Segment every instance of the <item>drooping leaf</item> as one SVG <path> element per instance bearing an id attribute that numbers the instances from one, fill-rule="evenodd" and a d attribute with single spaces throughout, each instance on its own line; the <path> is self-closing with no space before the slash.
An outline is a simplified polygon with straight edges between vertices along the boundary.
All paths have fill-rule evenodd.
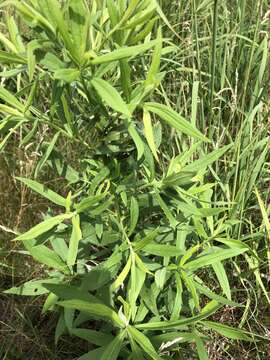
<path id="1" fill-rule="evenodd" d="M 92 344 L 99 346 L 105 346 L 110 342 L 113 340 L 113 336 L 109 334 L 104 333 L 104 332 L 87 329 L 79 328 L 73 328 L 72 330 L 71 328 L 71 333 L 76 336 L 91 343 Z"/>
<path id="2" fill-rule="evenodd" d="M 114 310 L 105 305 L 101 303 L 93 303 L 82 300 L 64 300 L 66 301 L 62 301 L 58 302 L 59 305 L 70 309 L 77 309 L 79 310 L 87 313 L 95 318 L 100 318 L 108 321 L 108 320 L 112 322 L 117 326 L 119 327 L 123 327 L 123 323 L 122 321 Z"/>

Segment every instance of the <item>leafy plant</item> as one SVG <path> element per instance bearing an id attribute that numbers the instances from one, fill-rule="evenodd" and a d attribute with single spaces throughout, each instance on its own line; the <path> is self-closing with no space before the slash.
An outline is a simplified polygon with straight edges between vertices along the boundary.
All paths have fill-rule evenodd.
<path id="1" fill-rule="evenodd" d="M 160 70 L 162 56 L 175 50 L 168 39 L 163 39 L 160 18 L 168 22 L 156 0 L 96 1 L 71 0 L 62 4 L 55 0 L 15 1 L 2 2 L 1 7 L 12 5 L 29 30 L 23 39 L 13 17 L 6 18 L 9 35 L 3 34 L 0 39 L 5 49 L 0 51 L 0 61 L 8 67 L 4 72 L 6 84 L 0 88 L 1 128 L 4 137 L 0 148 L 5 147 L 11 137 L 20 129 L 19 146 L 23 148 L 39 141 L 42 154 L 31 177 L 17 179 L 55 205 L 55 212 L 49 211 L 42 222 L 14 239 L 23 243 L 30 256 L 49 268 L 46 279 L 35 279 L 5 293 L 33 296 L 47 294 L 42 312 L 55 311 L 60 315 L 55 334 L 56 343 L 64 333 L 82 338 L 96 347 L 79 359 L 169 359 L 180 351 L 183 343 L 195 343 L 199 359 L 207 359 L 207 353 L 204 347 L 209 331 L 213 330 L 229 338 L 249 341 L 253 338 L 245 331 L 207 320 L 223 306 L 243 306 L 233 301 L 224 261 L 250 251 L 245 243 L 231 238 L 231 231 L 237 220 L 229 214 L 229 202 L 213 200 L 213 188 L 219 185 L 208 180 L 208 168 L 233 147 L 232 143 L 207 153 L 205 145 L 211 141 L 189 121 L 169 106 L 158 102 L 160 84 L 166 73 Z M 37 180 L 45 166 L 49 166 L 66 179 L 70 190 L 65 196 L 42 185 Z M 176 132 L 187 145 L 187 151 L 170 156 L 162 151 L 163 133 Z M 79 172 L 66 163 L 61 154 L 61 140 L 83 148 Z M 48 134 L 46 140 L 39 140 L 40 134 L 45 128 Z M 193 116 L 198 105 L 193 101 Z"/>

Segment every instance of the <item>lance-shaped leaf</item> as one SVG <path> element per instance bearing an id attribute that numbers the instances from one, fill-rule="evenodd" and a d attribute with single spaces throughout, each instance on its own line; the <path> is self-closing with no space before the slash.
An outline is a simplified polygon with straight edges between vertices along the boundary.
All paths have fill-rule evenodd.
<path id="1" fill-rule="evenodd" d="M 151 342 L 142 332 L 138 331 L 135 327 L 129 326 L 128 327 L 128 331 L 130 335 L 136 342 L 144 351 L 147 354 L 154 360 L 161 360 L 160 356 L 157 353 L 154 347 Z"/>
<path id="2" fill-rule="evenodd" d="M 243 330 L 234 328 L 220 323 L 216 323 L 211 321 L 202 321 L 203 325 L 211 329 L 228 338 L 236 340 L 253 341 L 255 340 L 253 339 L 248 335 L 249 333 Z"/>
<path id="3" fill-rule="evenodd" d="M 118 314 L 112 309 L 105 305 L 101 303 L 96 303 L 98 302 L 93 303 L 89 301 L 79 300 L 76 299 L 72 300 L 67 300 L 58 302 L 58 305 L 62 306 L 69 309 L 76 309 L 86 313 L 95 318 L 98 318 L 110 321 L 112 322 L 119 327 L 123 327 L 124 325 L 123 321 L 119 318 Z"/>
<path id="4" fill-rule="evenodd" d="M 20 177 L 16 177 L 16 179 L 20 181 L 30 188 L 44 197 L 48 199 L 54 203 L 60 206 L 65 207 L 66 201 L 66 199 L 60 195 L 56 193 L 48 188 L 41 184 L 36 181 L 29 179 Z"/>
<path id="5" fill-rule="evenodd" d="M 121 113 L 128 117 L 132 116 L 131 115 L 129 110 L 127 106 L 118 91 L 111 85 L 106 81 L 102 79 L 96 78 L 91 81 L 91 83 L 103 101 L 109 106 L 116 111 Z"/>
<path id="6" fill-rule="evenodd" d="M 57 278 L 53 278 L 49 279 L 50 278 L 47 279 L 37 280 L 33 280 L 26 282 L 23 284 L 17 287 L 13 287 L 9 289 L 4 291 L 4 293 L 11 294 L 27 296 L 34 296 L 46 294 L 50 291 L 42 285 L 47 283 L 50 284 L 57 283 L 61 280 Z"/>
<path id="7" fill-rule="evenodd" d="M 101 360 L 109 360 L 107 359 L 113 360 L 117 360 L 123 344 L 124 339 L 126 335 L 126 331 L 125 330 L 121 332 L 107 345 L 107 346 L 100 359 Z"/>
<path id="8" fill-rule="evenodd" d="M 14 241 L 16 240 L 20 241 L 31 240 L 36 238 L 44 233 L 48 231 L 65 220 L 70 219 L 73 215 L 72 213 L 68 213 L 66 214 L 62 214 L 45 220 L 39 224 L 35 226 L 23 234 L 15 238 Z"/>
<path id="9" fill-rule="evenodd" d="M 149 245 L 145 245 L 142 250 L 147 253 L 158 256 L 165 257 L 178 256 L 183 255 L 184 251 L 180 249 L 175 246 L 166 244 L 147 244 Z"/>
<path id="10" fill-rule="evenodd" d="M 72 334 L 95 345 L 100 346 L 105 346 L 110 342 L 113 340 L 113 336 L 109 334 L 104 333 L 104 332 L 87 329 L 81 328 L 73 328 L 75 329 L 71 329 L 71 334 Z"/>
<path id="11" fill-rule="evenodd" d="M 79 242 L 82 238 L 82 234 L 80 226 L 80 216 L 78 215 L 76 215 L 72 217 L 72 232 L 69 244 L 69 246 L 67 258 L 67 264 L 70 266 L 74 265 L 77 257 Z"/>
<path id="12" fill-rule="evenodd" d="M 93 59 L 91 62 L 93 65 L 106 63 L 123 59 L 136 56 L 139 54 L 144 52 L 155 46 L 157 41 L 153 40 L 141 45 L 137 45 L 128 47 L 124 47 L 113 51 L 107 54 L 99 56 Z"/>
<path id="13" fill-rule="evenodd" d="M 201 313 L 192 317 L 187 318 L 183 318 L 179 320 L 173 321 L 172 321 L 150 322 L 142 324 L 135 325 L 136 329 L 149 330 L 164 330 L 173 329 L 181 327 L 188 325 L 193 324 L 210 316 L 218 310 L 221 306 L 215 301 L 210 302 L 212 303 L 207 304 L 207 307 L 202 310 Z"/>
<path id="14" fill-rule="evenodd" d="M 189 122 L 171 108 L 165 105 L 152 102 L 149 102 L 144 104 L 144 108 L 149 111 L 156 114 L 170 125 L 177 130 L 181 131 L 181 132 L 194 138 L 197 138 L 204 141 L 208 141 L 208 139 L 196 128 Z"/>
<path id="15" fill-rule="evenodd" d="M 203 267 L 212 265 L 213 264 L 239 255 L 247 251 L 247 249 L 221 249 L 210 252 L 204 255 L 202 255 L 191 261 L 186 263 L 184 266 L 185 269 L 192 271 L 194 271 L 198 269 Z"/>
<path id="16" fill-rule="evenodd" d="M 152 124 L 150 113 L 145 109 L 144 110 L 143 117 L 144 129 L 144 133 L 149 146 L 157 162 L 159 162 L 154 136 Z"/>
<path id="17" fill-rule="evenodd" d="M 129 236 L 132 234 L 136 227 L 139 217 L 139 206 L 137 201 L 135 197 L 132 196 L 131 198 L 130 211 L 130 225 L 128 234 Z"/>
<path id="18" fill-rule="evenodd" d="M 15 108 L 21 112 L 25 111 L 24 110 L 24 105 L 10 92 L 6 89 L 4 87 L 0 86 L 0 99 L 1 99 L 8 104 Z"/>
<path id="19" fill-rule="evenodd" d="M 202 157 L 186 166 L 183 170 L 186 171 L 196 171 L 196 172 L 205 168 L 210 165 L 214 162 L 216 161 L 226 152 L 233 146 L 233 144 L 229 144 L 214 151 Z"/>

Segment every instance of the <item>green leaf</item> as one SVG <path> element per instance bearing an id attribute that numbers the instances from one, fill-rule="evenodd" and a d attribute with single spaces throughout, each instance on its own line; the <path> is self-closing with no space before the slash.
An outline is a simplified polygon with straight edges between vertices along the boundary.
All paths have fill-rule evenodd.
<path id="1" fill-rule="evenodd" d="M 262 215 L 263 221 L 263 225 L 264 225 L 267 232 L 268 237 L 270 240 L 270 223 L 268 214 L 263 201 L 257 188 L 255 186 L 255 193 L 257 197 L 260 208 Z"/>
<path id="2" fill-rule="evenodd" d="M 0 33 L 0 41 L 5 47 L 11 51 L 11 52 L 16 54 L 17 52 L 16 46 L 1 32 Z"/>
<path id="3" fill-rule="evenodd" d="M 163 211 L 169 222 L 171 227 L 175 229 L 178 223 L 178 222 L 175 218 L 173 214 L 167 205 L 158 192 L 156 192 L 153 196 L 153 197 L 157 202 Z"/>
<path id="4" fill-rule="evenodd" d="M 167 106 L 161 104 L 149 102 L 144 104 L 144 108 L 149 111 L 154 113 L 167 122 L 171 126 L 187 135 L 204 141 L 208 141 L 208 139 L 198 130 L 190 123 L 177 113 L 173 110 Z"/>
<path id="5" fill-rule="evenodd" d="M 32 26 L 40 26 L 46 30 L 48 30 L 54 34 L 55 30 L 48 20 L 40 14 L 40 12 L 35 10 L 33 6 L 31 6 L 25 2 L 18 1 L 12 0 L 14 1 L 10 1 L 18 10 L 22 16 L 24 18 L 28 21 L 26 22 L 31 22 Z M 40 3 L 41 0 L 39 0 Z M 46 0 L 43 1 L 46 2 Z"/>
<path id="6" fill-rule="evenodd" d="M 212 266 L 218 279 L 220 285 L 222 289 L 224 294 L 226 295 L 229 300 L 231 300 L 231 291 L 229 281 L 224 267 L 222 263 L 221 262 L 217 262 L 213 264 L 212 265 Z"/>
<path id="7" fill-rule="evenodd" d="M 237 303 L 227 299 L 226 298 L 219 295 L 218 295 L 210 290 L 206 287 L 196 281 L 194 281 L 195 286 L 199 292 L 205 295 L 209 298 L 214 300 L 220 303 L 221 304 L 227 305 L 233 307 L 241 307 L 244 306 Z"/>
<path id="8" fill-rule="evenodd" d="M 69 219 L 74 215 L 71 213 L 66 213 L 68 214 L 63 214 L 55 216 L 45 220 L 41 223 L 35 226 L 23 234 L 15 238 L 14 240 L 21 241 L 29 240 L 34 239 L 46 232 L 48 231 L 65 220 Z"/>
<path id="9" fill-rule="evenodd" d="M 72 39 L 69 33 L 69 29 L 68 28 L 67 23 L 64 18 L 64 12 L 61 8 L 60 3 L 56 0 L 43 0 L 48 9 L 50 9 L 50 16 L 54 23 L 57 27 L 62 37 L 65 46 L 75 60 L 78 60 L 77 51 L 77 44 L 74 44 Z"/>
<path id="10" fill-rule="evenodd" d="M 135 260 L 137 265 L 140 270 L 151 275 L 153 275 L 149 270 L 147 266 L 146 265 L 136 253 L 135 255 Z"/>
<path id="11" fill-rule="evenodd" d="M 254 341 L 255 340 L 246 334 L 250 334 L 249 333 L 245 331 L 228 326 L 223 324 L 210 321 L 203 321 L 202 324 L 208 328 L 217 332 L 223 336 L 231 339 L 238 340 L 250 341 Z"/>
<path id="12" fill-rule="evenodd" d="M 80 226 L 80 215 L 76 215 L 72 217 L 72 232 L 69 244 L 68 254 L 67 255 L 67 265 L 72 267 L 75 263 L 77 257 L 79 241 L 82 239 L 82 234 Z"/>
<path id="13" fill-rule="evenodd" d="M 175 274 L 176 290 L 176 294 L 172 311 L 170 320 L 174 320 L 174 321 L 178 319 L 181 312 L 182 307 L 183 303 L 183 287 L 180 275 L 177 271 Z"/>
<path id="14" fill-rule="evenodd" d="M 114 278 L 120 266 L 122 258 L 122 253 L 117 249 L 107 260 L 103 262 L 96 266 L 87 273 L 83 275 L 82 280 L 82 288 L 86 290 L 94 290 L 98 289 L 109 282 L 110 280 Z"/>
<path id="15" fill-rule="evenodd" d="M 27 249 L 33 258 L 37 261 L 48 266 L 49 267 L 53 269 L 55 269 L 66 274 L 70 274 L 69 270 L 66 265 L 58 255 L 53 251 L 44 245 L 30 246 L 29 246 L 25 240 L 24 244 Z"/>
<path id="16" fill-rule="evenodd" d="M 62 69 L 66 70 L 65 67 L 65 63 L 60 60 L 57 56 L 50 52 L 47 52 L 43 58 L 40 62 L 44 67 L 52 72 L 55 72 Z"/>
<path id="17" fill-rule="evenodd" d="M 135 197 L 132 196 L 131 198 L 130 213 L 130 223 L 128 235 L 129 236 L 132 234 L 136 227 L 139 217 L 139 206 L 137 201 Z"/>
<path id="18" fill-rule="evenodd" d="M 167 272 L 166 267 L 163 267 L 163 268 L 156 271 L 155 274 L 155 282 L 158 288 L 161 290 L 163 289 L 166 279 L 166 276 Z"/>
<path id="19" fill-rule="evenodd" d="M 21 112 L 24 112 L 24 105 L 18 101 L 18 100 L 14 95 L 4 88 L 5 87 L 0 86 L 0 99 L 1 99 L 8 104 L 15 108 Z"/>
<path id="20" fill-rule="evenodd" d="M 88 329 L 78 328 L 74 328 L 72 329 L 71 330 L 71 334 L 76 336 L 91 343 L 92 344 L 99 346 L 105 346 L 110 342 L 113 340 L 113 336 L 100 331 L 96 331 Z"/>
<path id="21" fill-rule="evenodd" d="M 106 350 L 107 346 L 103 346 L 94 350 L 92 350 L 78 358 L 77 360 L 100 360 L 102 355 Z"/>
<path id="22" fill-rule="evenodd" d="M 162 40 L 161 27 L 159 27 L 157 34 L 157 44 L 156 44 L 154 52 L 153 51 L 152 61 L 147 77 L 146 81 L 146 85 L 152 84 L 155 83 L 157 74 L 159 70 L 161 57 L 162 51 Z"/>
<path id="23" fill-rule="evenodd" d="M 131 309 L 132 320 L 134 321 L 136 315 L 137 309 L 136 302 L 139 295 L 143 286 L 146 276 L 146 272 L 142 270 L 138 267 L 136 265 L 136 260 L 135 253 L 131 252 L 132 261 L 131 266 L 131 271 L 130 280 L 128 286 L 128 301 L 130 305 Z"/>
<path id="24" fill-rule="evenodd" d="M 4 291 L 4 293 L 8 294 L 12 294 L 26 296 L 34 296 L 46 294 L 50 291 L 42 285 L 48 282 L 48 284 L 53 283 L 57 283 L 61 280 L 57 278 L 49 278 L 47 279 L 37 280 L 33 280 L 26 282 L 23 284 L 17 287 L 13 287 L 9 289 Z"/>
<path id="25" fill-rule="evenodd" d="M 95 195 L 91 195 L 82 200 L 79 204 L 74 205 L 74 206 L 78 213 L 79 213 L 83 212 L 87 210 L 93 206 L 98 204 L 106 195 L 106 193 L 102 193 L 104 194 Z"/>
<path id="26" fill-rule="evenodd" d="M 189 184 L 193 182 L 192 178 L 197 174 L 195 172 L 187 171 L 180 171 L 182 172 L 174 173 L 164 178 L 162 182 L 163 187 L 168 187 L 181 186 Z"/>
<path id="27" fill-rule="evenodd" d="M 131 115 L 131 114 L 127 106 L 118 91 L 113 87 L 106 81 L 102 79 L 97 78 L 91 79 L 91 83 L 101 98 L 108 105 L 116 111 L 121 113 L 128 117 L 128 119 Z"/>
<path id="28" fill-rule="evenodd" d="M 26 58 L 16 54 L 12 53 L 12 54 L 8 52 L 1 50 L 0 51 L 0 62 L 6 64 L 25 64 L 27 63 L 27 59 Z"/>
<path id="29" fill-rule="evenodd" d="M 129 258 L 123 269 L 120 274 L 119 274 L 117 278 L 111 286 L 111 290 L 114 291 L 116 290 L 121 286 L 128 275 L 130 271 L 131 267 L 131 256 L 129 256 Z"/>
<path id="30" fill-rule="evenodd" d="M 61 80 L 67 83 L 71 83 L 75 81 L 79 80 L 80 72 L 78 69 L 69 68 L 67 69 L 60 69 L 55 71 L 54 76 L 55 79 Z"/>
<path id="31" fill-rule="evenodd" d="M 189 342 L 193 342 L 195 337 L 193 333 L 173 331 L 174 332 L 166 332 L 160 335 L 156 335 L 152 337 L 151 338 L 152 343 L 157 347 L 158 347 L 165 350 L 175 344 Z"/>
<path id="32" fill-rule="evenodd" d="M 79 300 L 88 301 L 92 303 L 101 303 L 101 301 L 86 291 L 81 289 L 81 287 L 71 285 L 63 283 L 59 283 L 61 284 L 44 284 L 44 287 L 48 289 L 48 290 L 56 295 L 63 300 L 75 300 L 73 299 Z"/>
<path id="33" fill-rule="evenodd" d="M 147 234 L 144 238 L 134 243 L 134 250 L 137 251 L 141 250 L 142 249 L 147 245 L 151 243 L 157 236 L 159 232 L 159 228 L 158 228 L 148 233 Z"/>
<path id="34" fill-rule="evenodd" d="M 44 314 L 49 311 L 53 309 L 55 305 L 58 300 L 58 298 L 55 294 L 51 293 L 49 293 L 43 305 L 42 310 L 42 314 Z"/>
<path id="35" fill-rule="evenodd" d="M 197 352 L 200 360 L 209 360 L 209 357 L 208 356 L 205 348 L 202 339 L 197 336 L 195 338 L 196 348 L 197 346 Z"/>
<path id="36" fill-rule="evenodd" d="M 154 347 L 150 341 L 142 332 L 138 331 L 135 327 L 130 326 L 129 325 L 127 329 L 130 335 L 136 342 L 144 351 L 149 356 L 153 359 L 155 360 L 159 360 L 161 359 L 157 353 Z"/>
<path id="37" fill-rule="evenodd" d="M 20 181 L 30 188 L 44 197 L 48 199 L 54 203 L 60 206 L 65 207 L 66 203 L 66 199 L 60 195 L 51 190 L 43 185 L 33 180 L 25 178 L 20 177 L 16 177 L 16 179 Z"/>
<path id="38" fill-rule="evenodd" d="M 143 4 L 147 6 L 145 7 L 144 5 L 144 10 L 140 11 L 138 9 L 132 18 L 122 27 L 120 28 L 125 29 L 130 29 L 134 28 L 135 29 L 138 25 L 142 25 L 143 23 L 147 23 L 152 17 L 156 9 L 156 5 L 155 2 L 149 1 L 151 2 L 146 2 Z"/>
<path id="39" fill-rule="evenodd" d="M 195 284 L 193 280 L 192 276 L 188 275 L 185 271 L 181 271 L 181 276 L 184 282 L 186 287 L 190 293 L 194 303 L 194 305 L 196 309 L 200 309 L 200 304 L 199 297 L 197 293 L 197 288 L 196 290 Z"/>
<path id="40" fill-rule="evenodd" d="M 25 51 L 25 47 L 23 43 L 22 38 L 17 25 L 15 21 L 13 16 L 10 15 L 6 17 L 7 25 L 9 33 L 10 38 L 12 42 L 16 47 L 17 51 L 20 53 L 24 53 Z"/>
<path id="41" fill-rule="evenodd" d="M 119 60 L 136 56 L 148 50 L 157 44 L 155 39 L 144 44 L 128 47 L 121 48 L 113 51 L 107 54 L 99 56 L 90 61 L 94 65 L 96 65 Z"/>
<path id="42" fill-rule="evenodd" d="M 56 143 L 59 137 L 60 133 L 61 132 L 57 132 L 52 139 L 42 157 L 38 163 L 36 168 L 35 171 L 35 179 L 38 175 L 38 174 L 46 163 L 49 158 L 51 154 L 54 149 Z"/>
<path id="43" fill-rule="evenodd" d="M 204 169 L 211 164 L 216 161 L 226 152 L 233 146 L 233 144 L 229 144 L 214 151 L 202 157 L 186 166 L 183 170 L 186 171 L 194 171 L 198 172 L 200 170 Z"/>
<path id="44" fill-rule="evenodd" d="M 124 325 L 122 321 L 119 317 L 116 312 L 107 306 L 101 303 L 93 303 L 81 300 L 64 300 L 66 301 L 62 301 L 58 302 L 58 305 L 71 309 L 77 309 L 81 311 L 85 312 L 91 316 L 111 321 L 112 322 L 117 326 L 119 327 L 123 327 Z"/>
<path id="45" fill-rule="evenodd" d="M 71 33 L 73 41 L 77 46 L 77 50 L 78 58 L 82 59 L 86 48 L 87 42 L 88 33 L 89 19 L 89 9 L 84 0 L 69 0 L 69 15 L 70 13 L 69 22 L 69 28 L 71 29 Z"/>
<path id="46" fill-rule="evenodd" d="M 213 301 L 214 302 L 211 302 L 208 308 L 201 311 L 201 313 L 195 316 L 174 321 L 149 322 L 148 323 L 135 325 L 137 329 L 148 330 L 166 330 L 173 329 L 181 327 L 188 325 L 193 324 L 210 316 L 214 313 L 221 307 L 217 302 Z"/>
<path id="47" fill-rule="evenodd" d="M 149 146 L 157 162 L 159 162 L 158 156 L 157 153 L 156 146 L 154 138 L 153 130 L 150 113 L 145 109 L 144 110 L 143 114 L 144 132 L 145 136 Z"/>
<path id="48" fill-rule="evenodd" d="M 27 60 L 28 70 L 29 78 L 30 82 L 32 82 L 34 75 L 36 64 L 36 58 L 35 56 L 33 46 L 32 48 L 31 43 L 29 43 L 27 47 Z"/>
<path id="49" fill-rule="evenodd" d="M 132 337 L 128 337 L 130 338 L 130 343 L 132 351 L 131 358 L 130 356 L 129 360 L 145 360 L 145 357 L 143 356 L 143 352 L 141 348 L 138 345 L 133 339 Z"/>
<path id="50" fill-rule="evenodd" d="M 183 250 L 179 249 L 175 246 L 171 245 L 155 244 L 147 244 L 149 245 L 145 245 L 142 250 L 150 254 L 163 257 L 173 257 L 183 255 Z"/>
<path id="51" fill-rule="evenodd" d="M 215 250 L 205 255 L 200 256 L 184 265 L 184 268 L 188 270 L 193 271 L 200 269 L 201 267 L 205 267 L 216 263 L 239 255 L 247 251 L 247 249 L 221 249 L 219 250 Z"/>
<path id="52" fill-rule="evenodd" d="M 117 360 L 123 344 L 124 339 L 126 335 L 126 331 L 125 330 L 121 332 L 107 345 L 107 346 L 100 359 L 101 360 L 109 360 L 107 359 L 113 360 Z"/>
<path id="53" fill-rule="evenodd" d="M 131 122 L 129 122 L 128 127 L 128 131 L 134 142 L 136 146 L 137 150 L 137 160 L 139 161 L 143 155 L 144 153 L 144 144 L 137 130 L 136 129 L 135 125 Z"/>

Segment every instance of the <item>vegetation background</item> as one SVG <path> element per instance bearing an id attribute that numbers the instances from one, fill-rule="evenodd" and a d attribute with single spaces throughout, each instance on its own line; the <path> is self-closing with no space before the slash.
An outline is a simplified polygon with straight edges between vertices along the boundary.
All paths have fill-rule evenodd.
<path id="1" fill-rule="evenodd" d="M 201 153 L 208 153 L 230 143 L 234 146 L 210 165 L 207 178 L 217 184 L 214 188 L 214 199 L 232 204 L 229 210 L 229 218 L 240 221 L 233 228 L 231 238 L 244 241 L 253 249 L 254 257 L 239 257 L 225 262 L 232 293 L 236 294 L 234 301 L 246 304 L 244 308 L 222 308 L 213 318 L 235 327 L 243 327 L 253 333 L 270 337 L 270 295 L 269 291 L 270 265 L 269 181 L 270 177 L 269 156 L 270 84 L 269 57 L 270 0 L 203 0 L 173 1 L 159 0 L 164 17 L 160 21 L 163 37 L 174 50 L 162 53 L 160 70 L 166 75 L 157 89 L 156 97 L 160 103 L 169 105 L 185 118 L 190 120 L 211 141 L 204 144 Z M 11 241 L 17 232 L 28 229 L 39 222 L 51 203 L 39 196 L 14 178 L 18 176 L 31 178 L 42 157 L 41 143 L 52 140 L 47 127 L 43 126 L 39 130 L 36 140 L 36 147 L 18 146 L 21 136 L 20 129 L 14 131 L 12 136 L 0 153 L 0 287 L 2 291 L 30 280 L 44 276 L 44 267 L 25 255 L 20 243 Z M 57 346 L 54 346 L 54 331 L 58 317 L 52 313 L 41 314 L 44 298 L 20 297 L 0 293 L 0 359 L 73 359 L 88 351 L 88 345 L 77 337 L 75 342 L 67 336 L 62 337 Z M 265 340 L 253 343 L 234 341 L 213 333 L 212 340 L 205 345 L 210 360 L 235 359 L 269 359 L 270 344 Z M 163 156 L 163 164 L 192 145 L 192 141 L 187 143 L 175 130 L 164 127 L 159 153 Z M 57 147 L 67 164 L 79 170 L 86 157 L 86 150 L 78 143 L 62 138 Z M 67 192 L 62 179 L 47 165 L 40 168 L 38 180 L 60 193 Z M 1 33 L 7 34 L 5 18 L 7 13 L 14 14 L 13 6 L 0 8 Z M 28 40 L 32 37 L 22 21 L 18 19 L 19 31 L 23 39 Z M 142 62 L 133 65 L 138 79 L 143 75 L 144 69 Z M 179 359 L 190 359 L 194 356 L 192 346 L 189 352 L 178 353 Z M 1 86 L 9 79 L 4 73 L 8 69 L 1 65 Z M 45 87 L 39 91 L 43 98 L 50 89 Z M 154 39 L 157 33 L 157 27 L 153 27 Z M 204 277 L 211 276 L 205 268 Z"/>

